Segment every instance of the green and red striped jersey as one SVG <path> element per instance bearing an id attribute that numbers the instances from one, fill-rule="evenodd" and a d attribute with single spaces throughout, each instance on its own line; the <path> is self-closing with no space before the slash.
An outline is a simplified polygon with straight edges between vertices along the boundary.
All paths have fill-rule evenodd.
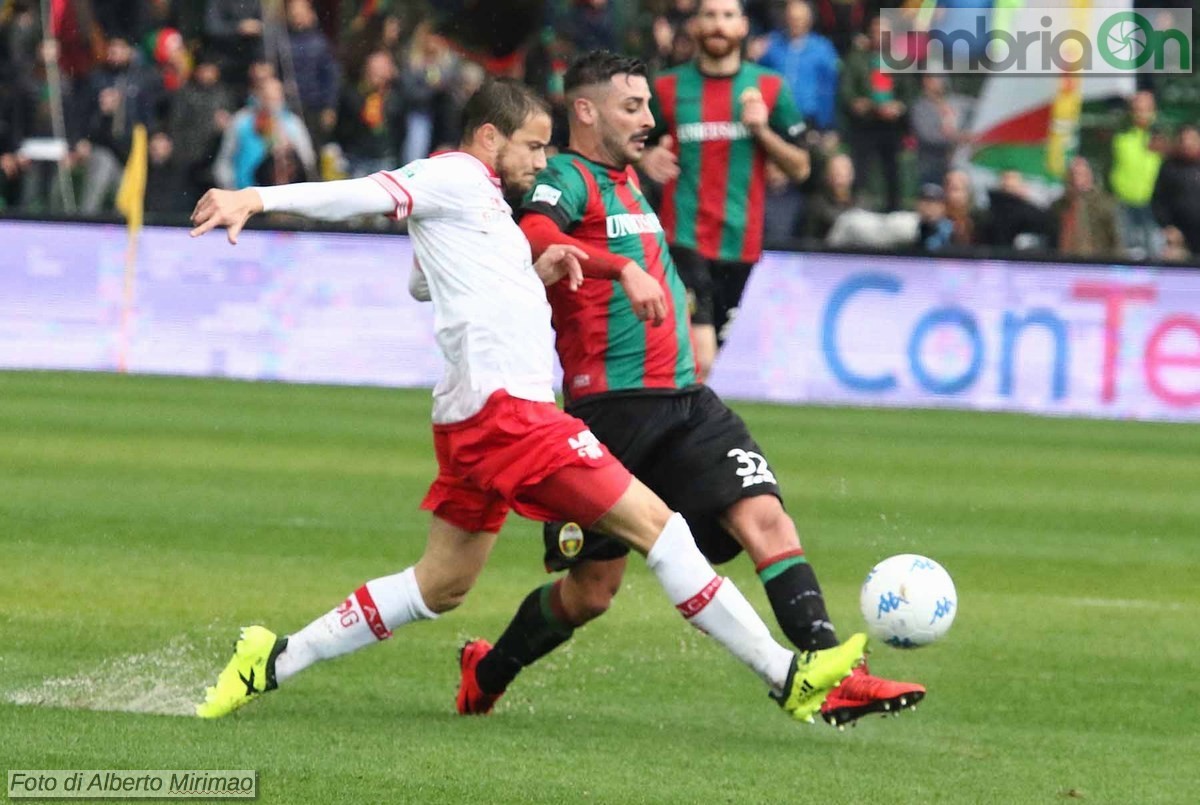
<path id="1" fill-rule="evenodd" d="M 522 204 L 522 212 L 536 212 L 550 217 L 564 232 L 589 245 L 626 257 L 647 271 L 663 287 L 668 309 L 666 320 L 658 328 L 637 318 L 619 280 L 588 279 L 573 293 L 561 282 L 548 288 L 558 355 L 564 372 L 563 391 L 568 402 L 599 393 L 619 390 L 684 388 L 696 382 L 695 361 L 690 342 L 686 291 L 674 266 L 660 221 L 640 189 L 636 173 L 631 167 L 620 169 L 590 160 L 568 150 L 551 158 Z"/>
<path id="2" fill-rule="evenodd" d="M 757 88 L 769 108 L 769 127 L 789 141 L 803 129 L 803 120 L 781 74 L 746 61 L 733 76 L 720 77 L 705 76 L 693 62 L 663 72 L 655 79 L 651 106 L 656 122 L 656 135 L 670 134 L 679 160 L 680 176 L 665 186 L 659 212 L 671 244 L 689 248 L 710 259 L 754 263 L 761 257 L 766 184 L 765 173 L 766 154 L 741 121 L 741 94 L 750 88 Z"/>

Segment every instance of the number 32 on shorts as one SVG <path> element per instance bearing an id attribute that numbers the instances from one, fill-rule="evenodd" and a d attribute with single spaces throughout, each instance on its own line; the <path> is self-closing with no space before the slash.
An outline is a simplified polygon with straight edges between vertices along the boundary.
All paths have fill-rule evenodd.
<path id="1" fill-rule="evenodd" d="M 736 448 L 727 452 L 727 457 L 734 458 L 739 462 L 736 472 L 742 479 L 744 488 L 763 483 L 776 484 L 776 479 L 769 467 L 764 456 L 756 452 Z"/>

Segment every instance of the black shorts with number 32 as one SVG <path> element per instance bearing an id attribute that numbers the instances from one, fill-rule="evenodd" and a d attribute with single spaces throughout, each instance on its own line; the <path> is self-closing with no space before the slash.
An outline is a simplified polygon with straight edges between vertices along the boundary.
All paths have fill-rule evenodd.
<path id="1" fill-rule="evenodd" d="M 720 524 L 720 515 L 740 499 L 766 494 L 782 497 L 775 476 L 742 419 L 707 386 L 697 385 L 680 390 L 645 390 L 604 393 L 567 407 L 568 412 L 582 419 L 593 433 L 634 475 L 686 518 L 701 551 L 714 565 L 727 561 L 741 552 L 741 547 Z M 628 548 L 619 540 L 562 523 L 546 523 L 544 532 L 546 569 L 559 571 L 585 559 L 606 560 L 626 555 Z"/>

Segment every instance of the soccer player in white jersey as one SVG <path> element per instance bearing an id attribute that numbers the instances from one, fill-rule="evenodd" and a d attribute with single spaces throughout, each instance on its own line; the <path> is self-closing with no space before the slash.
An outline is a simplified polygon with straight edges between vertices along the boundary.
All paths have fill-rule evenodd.
<path id="1" fill-rule="evenodd" d="M 445 360 L 445 372 L 434 390 L 433 425 L 439 472 L 421 506 L 433 513 L 427 546 L 418 562 L 402 572 L 368 581 L 329 612 L 285 638 L 262 626 L 243 627 L 230 661 L 197 709 L 199 717 L 221 717 L 277 686 L 316 661 L 339 656 L 387 638 L 404 624 L 435 618 L 459 605 L 478 578 L 510 508 L 536 521 L 573 520 L 623 540 L 643 556 L 679 613 L 758 673 L 780 705 L 795 718 L 810 722 L 830 690 L 861 660 L 867 638 L 861 634 L 825 651 L 794 654 L 777 643 L 733 582 L 716 574 L 697 548 L 685 520 L 636 479 L 595 438 L 584 423 L 557 408 L 552 389 L 553 336 L 544 285 L 565 281 L 576 287 L 586 273 L 586 254 L 570 246 L 552 247 L 534 264 L 530 247 L 511 215 L 504 192 L 523 193 L 545 165 L 552 120 L 545 102 L 520 83 L 493 80 L 466 103 L 462 149 L 357 180 L 206 193 L 193 212 L 193 237 L 224 225 L 232 244 L 253 213 L 281 211 L 334 220 L 375 213 L 408 220 L 416 260 L 434 306 L 437 338 Z"/>

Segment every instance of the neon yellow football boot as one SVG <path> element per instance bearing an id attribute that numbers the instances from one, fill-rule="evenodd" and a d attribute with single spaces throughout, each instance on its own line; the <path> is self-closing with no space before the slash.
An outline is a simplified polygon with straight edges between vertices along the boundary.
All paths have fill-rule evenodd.
<path id="1" fill-rule="evenodd" d="M 812 723 L 828 695 L 844 679 L 850 675 L 854 667 L 863 661 L 868 640 L 865 634 L 857 633 L 839 645 L 828 649 L 796 653 L 784 689 L 781 693 L 772 695 L 779 705 L 795 719 Z"/>
<path id="2" fill-rule="evenodd" d="M 287 647 L 287 637 L 280 638 L 273 632 L 261 626 L 242 627 L 239 638 L 234 645 L 234 655 L 220 674 L 215 685 L 207 688 L 205 701 L 196 705 L 195 712 L 198 717 L 211 719 L 225 716 L 266 692 L 276 688 L 275 669 L 276 658 Z"/>

